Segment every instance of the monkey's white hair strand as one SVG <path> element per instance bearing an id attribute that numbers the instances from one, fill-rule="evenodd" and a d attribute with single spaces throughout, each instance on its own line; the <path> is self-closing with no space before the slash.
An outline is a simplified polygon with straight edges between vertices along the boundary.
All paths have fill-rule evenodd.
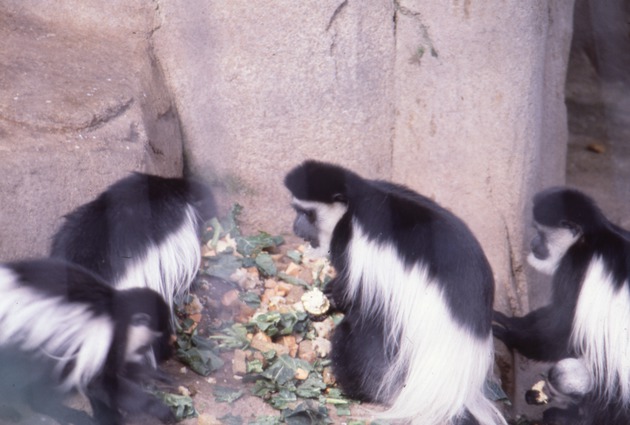
<path id="1" fill-rule="evenodd" d="M 369 239 L 357 221 L 353 220 L 353 237 L 348 248 L 349 258 L 348 271 L 349 277 L 347 298 L 355 300 L 360 296 L 361 310 L 365 316 L 381 315 L 388 330 L 388 347 L 399 343 L 398 354 L 387 372 L 379 390 L 382 397 L 390 402 L 389 409 L 379 414 L 382 418 L 410 421 L 414 424 L 431 425 L 449 424 L 465 414 L 465 408 L 483 425 L 507 424 L 496 407 L 484 396 L 484 386 L 493 366 L 493 343 L 491 334 L 482 339 L 472 334 L 453 319 L 444 295 L 438 282 L 432 281 L 424 264 L 418 264 L 408 267 L 402 262 L 401 256 L 394 245 L 378 243 Z"/>
<path id="2" fill-rule="evenodd" d="M 626 280 L 619 289 L 615 288 L 612 274 L 608 271 L 602 258 L 597 256 L 592 259 L 585 276 L 577 303 L 570 343 L 581 356 L 587 367 L 594 377 L 595 384 L 607 402 L 620 401 L 626 406 L 630 405 L 630 344 L 630 297 L 629 282 Z"/>
<path id="3" fill-rule="evenodd" d="M 198 236 L 198 225 L 199 219 L 193 207 L 189 204 L 186 208 L 184 221 L 180 227 L 159 244 L 151 244 L 145 252 L 138 257 L 122 277 L 112 284 L 118 289 L 126 289 L 138 287 L 147 287 L 159 293 L 171 309 L 174 302 L 179 302 L 188 291 L 193 280 L 199 268 L 201 260 L 200 244 Z"/>
<path id="4" fill-rule="evenodd" d="M 114 335 L 114 324 L 107 315 L 97 315 L 89 309 L 89 305 L 81 303 L 69 302 L 61 296 L 49 296 L 20 283 L 18 275 L 9 268 L 0 265 L 0 345 L 15 347 L 23 351 L 52 359 L 57 363 L 53 371 L 60 380 L 62 390 L 76 389 L 84 393 L 88 383 L 103 369 Z M 72 363 L 70 370 L 62 379 L 62 374 L 67 372 L 66 367 Z"/>

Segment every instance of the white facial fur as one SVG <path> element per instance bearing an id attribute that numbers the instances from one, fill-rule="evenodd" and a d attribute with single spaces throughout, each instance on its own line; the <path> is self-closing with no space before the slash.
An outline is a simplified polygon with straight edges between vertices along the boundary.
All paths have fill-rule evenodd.
<path id="1" fill-rule="evenodd" d="M 319 241 L 319 247 L 313 250 L 312 255 L 327 256 L 330 252 L 330 246 L 333 232 L 337 224 L 341 219 L 347 210 L 347 205 L 340 202 L 329 204 L 318 202 L 301 200 L 294 197 L 292 204 L 306 210 L 316 210 L 316 224 L 319 231 L 318 237 Z"/>
<path id="2" fill-rule="evenodd" d="M 531 251 L 527 259 L 529 264 L 542 274 L 553 275 L 567 251 L 581 236 L 581 233 L 575 234 L 570 230 L 563 228 L 554 228 L 537 224 L 535 229 L 544 234 L 549 254 L 546 259 L 537 259 Z"/>

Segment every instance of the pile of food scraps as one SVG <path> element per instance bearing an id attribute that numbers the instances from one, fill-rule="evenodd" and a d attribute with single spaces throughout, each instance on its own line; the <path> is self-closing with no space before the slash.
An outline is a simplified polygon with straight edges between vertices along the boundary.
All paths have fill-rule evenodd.
<path id="1" fill-rule="evenodd" d="M 335 273 L 328 260 L 310 256 L 308 247 L 294 241 L 287 243 L 284 238 L 263 232 L 252 236 L 242 235 L 237 224 L 240 207 L 235 205 L 226 218 L 209 220 L 202 242 L 202 266 L 190 297 L 177 309 L 180 322 L 176 343 L 178 359 L 197 374 L 208 377 L 215 401 L 230 403 L 247 396 L 257 396 L 272 408 L 267 413 L 253 418 L 245 418 L 236 411 L 217 418 L 212 412 L 198 412 L 192 405 L 200 395 L 194 389 L 180 388 L 181 399 L 167 401 L 182 419 L 197 416 L 198 424 L 321 424 L 344 423 L 350 425 L 385 423 L 351 418 L 351 407 L 357 404 L 346 398 L 336 386 L 328 358 L 331 348 L 330 338 L 333 328 L 342 318 L 341 314 L 329 311 L 329 304 L 322 291 Z"/>
<path id="2" fill-rule="evenodd" d="M 365 408 L 345 397 L 336 385 L 328 357 L 331 349 L 330 337 L 335 326 L 343 318 L 342 314 L 330 310 L 323 289 L 336 273 L 328 260 L 309 255 L 310 249 L 295 238 L 289 240 L 263 232 L 250 236 L 242 234 L 236 222 L 242 208 L 236 204 L 225 218 L 209 220 L 202 241 L 202 265 L 188 300 L 177 307 L 180 328 L 176 338 L 177 359 L 186 366 L 179 369 L 182 375 L 191 370 L 198 376 L 207 377 L 205 390 L 194 388 L 195 384 L 181 385 L 178 394 L 164 394 L 163 398 L 186 424 L 209 425 L 317 425 L 332 424 L 357 425 L 384 425 L 386 421 L 365 419 L 384 407 L 371 405 Z M 496 383 L 489 382 L 488 390 L 493 400 L 507 401 L 507 397 Z M 239 406 L 238 402 L 249 397 L 254 397 L 264 401 L 267 409 L 255 407 L 251 399 Z M 207 408 L 198 410 L 199 400 L 211 393 L 215 403 L 204 403 Z M 217 403 L 234 404 L 234 409 L 217 409 Z M 520 425 L 532 424 L 524 417 L 513 423 Z"/>

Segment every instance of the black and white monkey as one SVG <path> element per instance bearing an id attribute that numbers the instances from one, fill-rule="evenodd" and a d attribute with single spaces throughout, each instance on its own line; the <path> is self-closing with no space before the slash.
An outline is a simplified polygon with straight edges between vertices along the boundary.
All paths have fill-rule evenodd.
<path id="1" fill-rule="evenodd" d="M 593 377 L 594 387 L 589 398 L 584 402 L 588 424 L 630 424 L 630 333 L 628 329 L 630 322 L 630 237 L 628 232 L 609 221 L 591 198 L 579 191 L 567 188 L 551 188 L 538 193 L 533 199 L 533 213 L 536 235 L 532 241 L 528 262 L 539 271 L 553 276 L 551 301 L 548 305 L 533 311 L 523 317 L 510 317 L 495 311 L 494 334 L 509 347 L 532 359 L 546 361 L 556 361 L 569 357 L 578 357 Z"/>
<path id="2" fill-rule="evenodd" d="M 334 330 L 331 355 L 334 374 L 343 391 L 352 398 L 386 404 L 390 408 L 380 416 L 424 425 L 443 424 L 497 424 L 505 422 L 498 410 L 484 395 L 483 389 L 493 364 L 493 347 L 491 327 L 494 282 L 489 264 L 479 244 L 467 226 L 458 218 L 432 201 L 402 186 L 383 181 L 367 180 L 342 167 L 308 160 L 287 173 L 285 184 L 293 196 L 292 205 L 297 213 L 293 232 L 328 254 L 338 274 L 328 285 L 326 290 L 334 305 L 344 313 L 344 319 Z"/>
<path id="3" fill-rule="evenodd" d="M 67 260 L 91 270 L 119 289 L 138 287 L 148 287 L 161 294 L 169 306 L 181 299 L 188 289 L 199 267 L 201 258 L 199 237 L 203 223 L 216 214 L 214 199 L 210 189 L 197 181 L 181 178 L 167 178 L 139 173 L 135 173 L 116 182 L 94 200 L 79 207 L 64 217 L 65 221 L 53 237 L 51 256 Z"/>
<path id="4" fill-rule="evenodd" d="M 7 402 L 7 395 L 28 403 L 33 410 L 52 417 L 62 424 L 87 425 L 91 424 L 112 425 L 122 424 L 126 416 L 141 413 L 149 414 L 170 423 L 174 418 L 169 408 L 142 387 L 143 383 L 149 383 L 160 377 L 157 371 L 144 365 L 144 355 L 163 329 L 168 327 L 170 311 L 160 295 L 148 288 L 116 290 L 92 273 L 78 266 L 60 260 L 44 259 L 0 264 L 0 388 L 3 403 Z M 63 403 L 64 396 L 77 391 L 83 393 L 90 399 L 94 420 L 84 412 L 67 407 Z"/>

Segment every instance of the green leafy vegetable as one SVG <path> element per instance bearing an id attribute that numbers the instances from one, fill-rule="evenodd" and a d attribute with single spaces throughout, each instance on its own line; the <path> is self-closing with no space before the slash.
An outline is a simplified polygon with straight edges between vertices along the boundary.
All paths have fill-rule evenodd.
<path id="1" fill-rule="evenodd" d="M 297 397 L 295 393 L 288 389 L 280 388 L 278 392 L 272 395 L 269 402 L 273 407 L 279 410 L 283 410 L 288 408 L 289 404 L 297 401 Z"/>
<path id="2" fill-rule="evenodd" d="M 178 421 L 188 418 L 197 417 L 198 415 L 194 407 L 192 397 L 176 394 L 168 393 L 160 391 L 155 391 L 154 395 L 163 401 L 172 411 Z"/>
<path id="3" fill-rule="evenodd" d="M 248 347 L 250 342 L 247 337 L 247 329 L 243 324 L 235 323 L 230 326 L 222 329 L 222 335 L 213 335 L 208 339 L 220 341 L 217 347 L 222 350 L 244 349 Z"/>
<path id="4" fill-rule="evenodd" d="M 229 281 L 230 277 L 235 273 L 237 269 L 243 267 L 243 261 L 227 250 L 212 257 L 205 258 L 205 266 L 201 272 L 207 275 L 217 277 Z"/>
<path id="5" fill-rule="evenodd" d="M 281 424 L 281 420 L 279 417 L 273 416 L 261 416 L 252 421 L 248 422 L 248 425 L 279 425 Z"/>
<path id="6" fill-rule="evenodd" d="M 288 425 L 328 425 L 333 423 L 328 414 L 328 411 L 325 406 L 318 406 L 313 403 L 306 402 L 300 404 L 293 410 L 288 408 L 283 411 L 283 416 L 287 424 Z"/>
<path id="7" fill-rule="evenodd" d="M 269 276 L 269 277 L 277 275 L 277 269 L 275 264 L 271 256 L 268 253 L 262 252 L 255 257 L 255 263 L 259 271 L 265 276 Z"/>
<path id="8" fill-rule="evenodd" d="M 261 300 L 259 295 L 253 292 L 240 292 L 239 295 L 239 299 L 252 308 L 257 308 L 260 306 Z"/>
<path id="9" fill-rule="evenodd" d="M 247 362 L 246 369 L 246 373 L 262 373 L 263 371 L 263 365 L 262 361 L 256 359 L 251 361 Z"/>
<path id="10" fill-rule="evenodd" d="M 179 349 L 176 353 L 177 358 L 189 367 L 195 372 L 203 376 L 208 376 L 210 373 L 223 367 L 224 363 L 220 357 L 210 350 L 196 347 L 193 347 L 187 350 Z"/>
<path id="11" fill-rule="evenodd" d="M 254 324 L 263 332 L 269 336 L 282 335 L 289 335 L 296 332 L 300 332 L 304 330 L 306 320 L 309 316 L 304 312 L 296 311 L 292 311 L 285 313 L 281 313 L 276 311 L 260 314 L 255 316 L 250 323 Z"/>
<path id="12" fill-rule="evenodd" d="M 275 382 L 280 385 L 285 385 L 286 383 L 294 378 L 297 369 L 301 369 L 311 372 L 313 369 L 311 364 L 299 358 L 293 358 L 285 354 L 281 356 L 266 369 L 261 375 L 266 378 Z"/>
<path id="13" fill-rule="evenodd" d="M 287 274 L 283 272 L 279 272 L 277 275 L 278 278 L 289 283 L 297 286 L 301 286 L 305 288 L 309 289 L 313 288 L 307 282 L 301 279 Z"/>
<path id="14" fill-rule="evenodd" d="M 238 218 L 242 212 L 243 207 L 238 204 L 234 204 L 230 210 L 225 218 L 221 221 L 221 225 L 223 229 L 224 235 L 229 234 L 233 237 L 240 236 L 241 233 L 238 224 Z"/>
<path id="15" fill-rule="evenodd" d="M 254 257 L 263 250 L 276 247 L 284 243 L 284 239 L 280 236 L 273 236 L 265 232 L 259 232 L 259 235 L 253 236 L 241 237 L 237 238 L 237 251 L 242 255 L 248 257 Z"/>
<path id="16" fill-rule="evenodd" d="M 317 373 L 311 373 L 308 378 L 298 385 L 296 392 L 297 395 L 304 398 L 318 398 L 321 394 L 322 390 L 326 389 L 326 385 L 323 381 L 322 377 Z"/>
<path id="17" fill-rule="evenodd" d="M 289 250 L 288 252 L 287 250 L 286 256 L 292 260 L 295 264 L 300 264 L 302 261 L 302 255 L 299 251 L 295 250 Z"/>
<path id="18" fill-rule="evenodd" d="M 241 425 L 243 424 L 243 420 L 240 416 L 236 416 L 229 413 L 218 419 L 220 419 L 222 424 L 225 425 Z"/>
<path id="19" fill-rule="evenodd" d="M 228 387 L 220 386 L 215 386 L 213 390 L 213 394 L 215 397 L 216 401 L 221 402 L 231 403 L 237 400 L 243 395 L 243 392 L 244 391 Z"/>
<path id="20" fill-rule="evenodd" d="M 255 382 L 254 386 L 251 391 L 252 394 L 256 396 L 264 399 L 269 400 L 272 394 L 277 391 L 277 387 L 275 383 L 271 381 L 264 379 L 260 379 Z"/>

